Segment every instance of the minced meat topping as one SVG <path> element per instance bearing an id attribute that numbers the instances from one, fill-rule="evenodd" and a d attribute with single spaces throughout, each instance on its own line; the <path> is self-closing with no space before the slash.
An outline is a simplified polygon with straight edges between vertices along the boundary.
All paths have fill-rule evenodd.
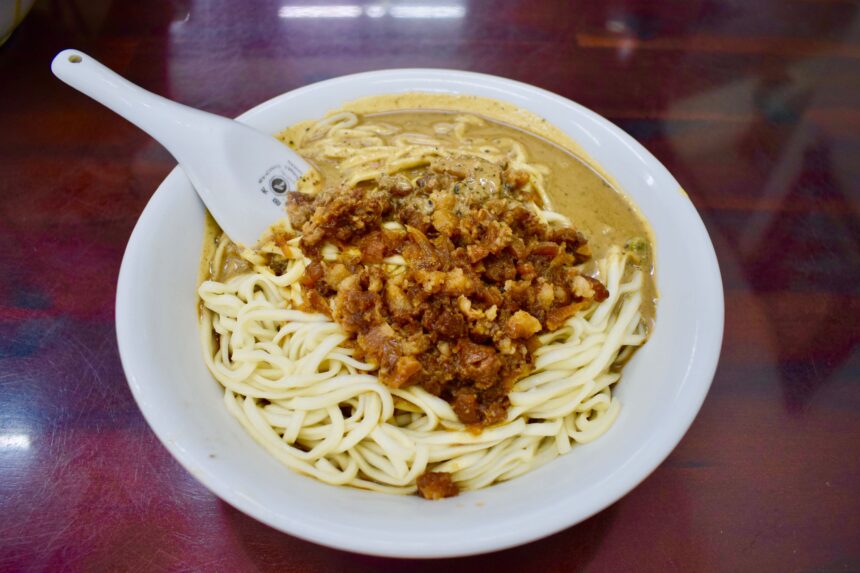
<path id="1" fill-rule="evenodd" d="M 453 480 L 450 473 L 444 472 L 426 472 L 417 478 L 416 484 L 419 495 L 424 498 L 430 500 L 436 500 L 456 496 L 459 492 L 459 488 Z"/>
<path id="2" fill-rule="evenodd" d="M 537 333 L 556 330 L 579 310 L 609 295 L 601 282 L 580 273 L 578 266 L 591 257 L 585 238 L 573 228 L 548 226 L 530 204 L 539 200 L 527 189 L 528 175 L 475 158 L 447 159 L 404 175 L 388 176 L 350 188 L 329 188 L 314 196 L 297 193 L 288 194 L 288 212 L 293 228 L 301 230 L 300 248 L 311 261 L 301 280 L 307 310 L 326 313 L 354 338 L 357 355 L 377 365 L 380 381 L 395 388 L 417 385 L 449 402 L 462 422 L 477 428 L 506 420 L 508 394 L 514 382 L 531 371 Z M 387 272 L 383 261 L 399 254 L 406 262 L 404 272 Z M 327 242 L 340 247 L 337 260 L 324 260 L 321 249 Z M 284 249 L 290 237 L 285 234 L 274 238 Z M 382 225 L 387 221 L 400 222 L 400 226 Z"/>

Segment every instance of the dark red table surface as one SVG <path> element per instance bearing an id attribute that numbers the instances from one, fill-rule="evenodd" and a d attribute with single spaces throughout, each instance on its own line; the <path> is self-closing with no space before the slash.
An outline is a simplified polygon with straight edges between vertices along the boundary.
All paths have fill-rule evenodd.
<path id="1" fill-rule="evenodd" d="M 368 17 L 366 0 L 314 0 L 302 14 L 354 17 L 287 18 L 286 2 L 47 0 L 38 4 L 0 52 L 0 571 L 339 571 L 860 571 L 860 18 L 860 3 L 840 0 L 538 2 L 443 0 L 406 3 L 437 6 L 435 18 Z M 630 494 L 595 517 L 546 539 L 496 554 L 439 562 L 409 562 L 349 554 L 302 541 L 262 525 L 219 500 L 182 469 L 154 437 L 133 401 L 119 362 L 114 327 L 115 285 L 123 251 L 138 214 L 175 162 L 160 146 L 128 123 L 56 80 L 49 72 L 50 57 L 65 46 L 85 50 L 137 83 L 187 104 L 231 116 L 287 90 L 344 73 L 395 67 L 441 67 L 487 72 L 531 83 L 578 101 L 620 125 L 662 161 L 686 189 L 705 221 L 718 254 L 725 287 L 726 327 L 721 360 L 708 398 L 688 434 L 664 464 Z"/>

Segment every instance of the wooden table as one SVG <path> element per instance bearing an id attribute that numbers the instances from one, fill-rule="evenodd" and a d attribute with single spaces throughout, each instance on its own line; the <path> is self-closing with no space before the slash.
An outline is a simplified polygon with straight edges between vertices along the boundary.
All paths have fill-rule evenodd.
<path id="1" fill-rule="evenodd" d="M 837 0 L 536 2 L 443 0 L 421 3 L 281 2 L 44 0 L 0 51 L 0 570 L 270 571 L 856 571 L 860 570 L 860 171 L 860 5 Z M 660 468 L 628 496 L 580 525 L 533 544 L 490 555 L 442 562 L 408 562 L 353 555 L 304 542 L 270 529 L 221 502 L 180 467 L 153 436 L 132 399 L 118 358 L 114 328 L 115 283 L 125 244 L 140 211 L 175 162 L 160 146 L 132 126 L 53 78 L 48 69 L 52 55 L 65 46 L 85 50 L 137 83 L 173 99 L 231 116 L 284 91 L 336 75 L 390 67 L 443 67 L 487 72 L 529 82 L 580 102 L 620 125 L 653 152 L 679 180 L 703 216 L 719 257 L 726 293 L 726 330 L 722 358 L 709 396 L 686 438 Z"/>

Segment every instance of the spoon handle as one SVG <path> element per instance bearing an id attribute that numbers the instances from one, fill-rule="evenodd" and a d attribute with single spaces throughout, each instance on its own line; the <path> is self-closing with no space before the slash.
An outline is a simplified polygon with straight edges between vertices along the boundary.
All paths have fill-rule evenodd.
<path id="1" fill-rule="evenodd" d="M 122 77 L 92 58 L 77 50 L 67 49 L 56 55 L 51 65 L 52 72 L 64 82 L 99 102 L 148 133 L 165 146 L 179 162 L 183 163 L 190 146 L 199 146 L 201 141 L 207 141 L 206 136 L 219 128 L 227 119 L 177 103 L 143 89 Z"/>
<path id="2" fill-rule="evenodd" d="M 104 105 L 140 128 L 164 146 L 178 161 L 193 187 L 217 222 L 233 241 L 246 246 L 253 245 L 272 223 L 285 216 L 284 207 L 289 192 L 296 190 L 304 174 L 310 172 L 311 166 L 295 152 L 274 137 L 240 122 L 182 105 L 142 89 L 107 68 L 91 57 L 76 50 L 63 50 L 52 60 L 52 71 L 61 80 Z"/>

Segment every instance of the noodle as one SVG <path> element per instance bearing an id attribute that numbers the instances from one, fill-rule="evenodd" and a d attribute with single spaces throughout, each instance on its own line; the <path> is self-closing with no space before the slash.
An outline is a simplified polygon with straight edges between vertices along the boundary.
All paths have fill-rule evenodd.
<path id="1" fill-rule="evenodd" d="M 328 317 L 298 309 L 304 300 L 300 282 L 309 261 L 299 248 L 297 236 L 283 250 L 265 242 L 257 252 L 246 251 L 242 255 L 251 268 L 220 281 L 207 279 L 197 290 L 202 303 L 200 340 L 208 369 L 224 389 L 225 407 L 266 450 L 291 469 L 331 484 L 399 494 L 416 492 L 416 479 L 426 472 L 448 472 L 461 490 L 472 490 L 517 477 L 607 432 L 621 408 L 611 389 L 621 376 L 613 366 L 624 348 L 642 345 L 647 337 L 641 312 L 643 272 L 628 265 L 628 255 L 616 247 L 597 262 L 597 274 L 605 284 L 610 297 L 575 314 L 556 331 L 539 334 L 533 371 L 512 385 L 506 421 L 477 432 L 463 425 L 449 403 L 416 385 L 391 389 L 374 376 L 375 366 L 358 359 L 343 329 Z M 383 123 L 362 123 L 353 113 L 341 112 L 314 124 L 296 146 L 305 157 L 335 161 L 348 187 L 429 164 L 431 160 L 455 153 L 511 165 L 529 174 L 529 187 L 541 200 L 530 205 L 549 225 L 569 225 L 567 218 L 553 211 L 545 187 L 546 168 L 530 163 L 523 145 L 511 138 L 483 139 L 469 135 L 469 127 L 483 123 L 476 116 L 458 115 L 452 121 L 434 124 L 434 135 L 400 132 L 398 127 Z M 285 269 L 277 276 L 267 265 L 264 253 L 276 251 L 289 259 Z M 209 265 L 220 270 L 230 242 L 222 237 Z M 405 260 L 397 254 L 382 263 L 389 274 L 405 271 Z M 338 257 L 338 248 L 328 244 L 321 252 L 324 260 Z"/>

